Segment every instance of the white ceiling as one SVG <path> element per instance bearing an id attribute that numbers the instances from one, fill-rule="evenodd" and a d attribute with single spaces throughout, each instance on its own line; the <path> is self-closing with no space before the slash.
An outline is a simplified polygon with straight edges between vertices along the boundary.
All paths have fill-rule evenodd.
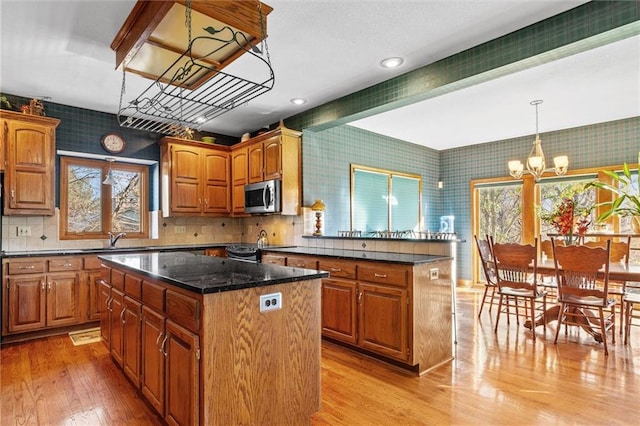
<path id="1" fill-rule="evenodd" d="M 275 88 L 266 94 L 210 122 L 205 130 L 237 136 L 446 57 L 580 5 L 585 1 L 497 0 L 354 1 L 348 0 L 265 0 L 274 10 L 268 17 L 268 45 L 276 79 Z M 532 134 L 535 130 L 535 112 L 528 102 L 534 99 L 545 99 L 540 108 L 540 132 L 640 115 L 639 65 L 640 40 L 636 37 L 630 39 L 376 116 L 352 124 L 383 134 L 439 149 Z M 50 97 L 52 102 L 112 113 L 118 110 L 122 73 L 115 69 L 115 56 L 109 46 L 136 0 L 3 0 L 0 4 L 1 38 L 0 92 L 30 97 Z M 127 93 L 139 93 L 150 84 L 148 80 L 127 73 Z M 388 56 L 402 56 L 406 61 L 398 70 L 385 70 L 378 63 Z M 310 101 L 301 107 L 289 103 L 293 97 L 304 97 Z M 231 66 L 242 67 L 242 57 Z"/>

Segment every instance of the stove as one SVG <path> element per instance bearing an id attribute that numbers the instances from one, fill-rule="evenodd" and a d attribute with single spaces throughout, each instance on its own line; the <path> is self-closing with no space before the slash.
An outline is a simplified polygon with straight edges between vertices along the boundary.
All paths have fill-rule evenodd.
<path id="1" fill-rule="evenodd" d="M 256 244 L 238 244 L 225 247 L 227 258 L 237 260 L 253 263 L 258 263 L 260 260 L 260 251 Z"/>

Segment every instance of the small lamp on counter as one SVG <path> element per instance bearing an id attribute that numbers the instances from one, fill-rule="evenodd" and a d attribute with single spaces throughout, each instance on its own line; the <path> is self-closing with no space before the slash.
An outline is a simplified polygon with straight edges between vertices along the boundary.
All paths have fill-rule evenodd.
<path id="1" fill-rule="evenodd" d="M 311 210 L 315 212 L 316 221 L 315 226 L 315 230 L 313 234 L 315 236 L 321 236 L 323 233 L 324 223 L 323 225 L 324 213 L 325 209 L 326 211 L 326 206 L 321 199 L 317 199 L 311 207 Z"/>

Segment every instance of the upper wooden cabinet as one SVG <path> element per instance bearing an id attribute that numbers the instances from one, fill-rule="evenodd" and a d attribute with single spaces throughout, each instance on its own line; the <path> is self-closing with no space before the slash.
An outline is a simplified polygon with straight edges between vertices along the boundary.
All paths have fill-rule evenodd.
<path id="1" fill-rule="evenodd" d="M 164 216 L 219 216 L 229 214 L 231 210 L 230 175 L 230 149 L 225 146 L 217 146 L 176 138 L 166 137 L 161 140 L 162 206 Z"/>
<path id="2" fill-rule="evenodd" d="M 276 179 L 281 179 L 281 194 L 282 206 L 281 215 L 299 215 L 301 210 L 301 133 L 287 128 L 281 124 L 278 128 L 255 137 L 233 147 L 234 152 L 239 152 L 243 149 L 247 149 L 247 183 L 252 183 Z M 234 198 L 233 203 L 235 212 L 244 212 L 244 190 L 240 191 L 240 182 L 236 183 L 234 169 Z M 234 160 L 234 168 L 237 161 Z M 239 208 L 242 201 L 242 209 Z"/>
<path id="3" fill-rule="evenodd" d="M 232 213 L 235 215 L 241 215 L 245 214 L 244 209 L 244 187 L 248 182 L 248 163 L 249 147 L 244 144 L 232 147 L 231 158 L 232 156 Z"/>
<path id="4" fill-rule="evenodd" d="M 2 134 L 0 141 L 0 149 L 4 146 L 3 150 L 5 174 L 4 197 L 4 215 L 55 215 L 55 130 L 61 120 L 44 117 L 5 111 L 0 111 L 0 122 Z"/>

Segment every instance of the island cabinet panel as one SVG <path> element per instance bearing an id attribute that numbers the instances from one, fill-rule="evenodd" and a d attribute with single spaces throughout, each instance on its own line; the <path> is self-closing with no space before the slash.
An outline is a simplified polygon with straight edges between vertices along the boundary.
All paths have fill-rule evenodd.
<path id="1" fill-rule="evenodd" d="M 322 279 L 322 335 L 353 344 L 357 344 L 357 313 L 356 298 L 357 286 L 355 281 L 334 278 Z"/>
<path id="2" fill-rule="evenodd" d="M 164 412 L 165 402 L 164 398 L 165 376 L 165 360 L 161 345 L 164 343 L 165 331 L 165 316 L 146 306 L 142 307 L 141 353 L 141 389 L 142 393 L 157 412 L 164 416 Z"/>
<path id="3" fill-rule="evenodd" d="M 99 282 L 100 314 L 100 328 L 102 341 L 110 352 L 111 349 L 111 313 L 112 309 L 111 304 L 112 303 L 111 296 L 111 286 L 101 278 Z"/>
<path id="4" fill-rule="evenodd" d="M 124 300 L 124 310 L 122 316 L 122 363 L 123 370 L 128 377 L 137 389 L 140 385 L 140 359 L 141 347 L 140 343 L 141 335 L 141 303 L 125 295 Z"/>
<path id="5" fill-rule="evenodd" d="M 276 424 L 289 425 L 309 424 L 311 415 L 320 409 L 320 279 L 265 286 L 205 295 L 203 322 L 203 356 L 201 364 L 205 370 L 202 374 L 204 390 L 202 424 L 237 425 L 241 424 L 270 425 Z M 282 293 L 282 309 L 268 312 L 260 313 L 257 304 L 262 294 Z"/>
<path id="6" fill-rule="evenodd" d="M 164 347 L 166 358 L 165 390 L 166 402 L 164 418 L 169 425 L 199 425 L 200 359 L 200 341 L 198 335 L 182 327 L 170 320 L 166 320 L 166 340 Z M 218 422 L 206 423 L 204 424 L 224 424 Z M 214 369 L 212 374 L 221 374 Z M 212 350 L 218 350 L 212 345 Z"/>
<path id="7" fill-rule="evenodd" d="M 101 314 L 102 305 L 100 293 L 101 270 L 87 272 L 86 276 L 88 292 L 88 308 L 87 313 L 89 321 L 101 320 Z"/>
<path id="8" fill-rule="evenodd" d="M 122 367 L 123 363 L 123 328 L 122 324 L 124 312 L 124 293 L 113 287 L 111 290 L 110 316 L 111 334 L 111 355 L 118 366 Z"/>
<path id="9" fill-rule="evenodd" d="M 199 330 L 200 322 L 200 301 L 171 290 L 167 290 L 166 293 L 165 308 L 167 317 L 190 330 L 196 332 Z"/>
<path id="10" fill-rule="evenodd" d="M 361 347 L 404 362 L 408 361 L 408 345 L 407 341 L 409 332 L 408 321 L 407 291 L 389 286 L 374 285 L 365 283 L 359 283 L 358 308 L 359 316 L 358 321 L 359 327 L 358 340 Z"/>
<path id="11" fill-rule="evenodd" d="M 412 264 L 322 256 L 301 255 L 298 251 L 289 254 L 284 249 L 262 253 L 264 259 L 284 259 L 288 266 L 300 266 L 308 259 L 318 258 L 318 270 L 329 272 L 330 277 L 322 279 L 322 336 L 368 354 L 377 355 L 386 360 L 399 361 L 420 375 L 453 359 L 452 306 L 453 283 L 451 277 L 451 258 Z M 431 277 L 430 270 L 438 270 L 437 278 Z"/>

